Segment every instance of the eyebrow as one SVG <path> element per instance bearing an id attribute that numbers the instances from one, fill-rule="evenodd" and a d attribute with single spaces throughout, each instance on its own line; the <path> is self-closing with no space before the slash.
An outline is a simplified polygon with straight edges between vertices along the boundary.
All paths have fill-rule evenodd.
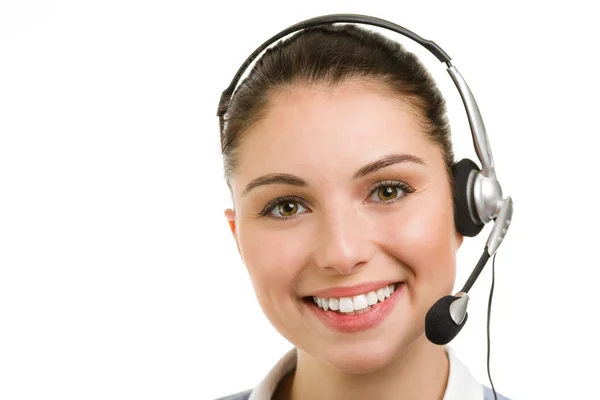
<path id="1" fill-rule="evenodd" d="M 257 178 L 250 182 L 245 188 L 241 195 L 244 196 L 253 189 L 263 185 L 278 184 L 285 184 L 295 186 L 305 186 L 307 185 L 306 181 L 294 175 L 288 174 L 268 174 Z"/>
<path id="2" fill-rule="evenodd" d="M 353 178 L 356 179 L 360 178 L 384 168 L 395 164 L 404 163 L 413 163 L 423 165 L 425 165 L 424 160 L 416 156 L 408 154 L 392 154 L 370 163 L 362 167 L 354 173 Z M 307 186 L 307 182 L 301 178 L 292 174 L 278 173 L 274 173 L 270 174 L 264 175 L 253 180 L 246 186 L 241 195 L 244 196 L 254 189 L 261 186 L 276 184 L 283 184 L 300 187 Z"/>
<path id="3" fill-rule="evenodd" d="M 364 166 L 357 171 L 353 176 L 354 179 L 360 178 L 377 171 L 388 166 L 400 163 L 413 163 L 422 165 L 426 165 L 423 159 L 419 157 L 413 155 L 407 154 L 392 154 L 370 163 Z"/>

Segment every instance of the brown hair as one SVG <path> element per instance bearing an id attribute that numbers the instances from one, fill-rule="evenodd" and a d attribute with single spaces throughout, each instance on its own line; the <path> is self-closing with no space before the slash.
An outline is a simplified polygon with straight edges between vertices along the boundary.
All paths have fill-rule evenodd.
<path id="1" fill-rule="evenodd" d="M 232 98 L 227 112 L 224 117 L 221 138 L 225 177 L 228 182 L 237 165 L 237 154 L 243 134 L 263 115 L 273 94 L 287 86 L 299 83 L 336 85 L 352 79 L 360 79 L 367 83 L 375 83 L 393 95 L 410 103 L 429 138 L 441 148 L 451 182 L 454 158 L 444 100 L 433 79 L 417 57 L 404 49 L 402 45 L 375 32 L 352 25 L 328 25 L 303 30 L 269 48 L 257 62 L 246 78 L 241 83 Z"/>

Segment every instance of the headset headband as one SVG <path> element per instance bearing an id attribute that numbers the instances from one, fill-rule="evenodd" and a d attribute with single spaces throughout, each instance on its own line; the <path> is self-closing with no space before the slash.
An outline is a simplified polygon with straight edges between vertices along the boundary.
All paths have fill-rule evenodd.
<path id="1" fill-rule="evenodd" d="M 293 25 L 273 36 L 254 51 L 244 62 L 238 70 L 230 84 L 222 93 L 217 112 L 219 118 L 221 132 L 224 126 L 224 116 L 228 109 L 231 98 L 240 78 L 251 63 L 270 45 L 283 37 L 295 32 L 320 25 L 336 23 L 355 23 L 380 27 L 398 33 L 415 41 L 428 50 L 442 62 L 447 64 L 447 70 L 454 82 L 461 96 L 468 118 L 476 153 L 482 166 L 481 174 L 492 179 L 496 179 L 493 157 L 482 118 L 474 97 L 466 82 L 455 67 L 451 64 L 451 60 L 445 51 L 432 41 L 424 39 L 406 28 L 382 19 L 359 14 L 332 14 L 305 20 Z"/>

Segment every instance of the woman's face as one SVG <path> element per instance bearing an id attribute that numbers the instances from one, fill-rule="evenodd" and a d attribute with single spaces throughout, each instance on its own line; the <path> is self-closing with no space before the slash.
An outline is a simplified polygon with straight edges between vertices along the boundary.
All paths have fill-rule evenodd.
<path id="1" fill-rule="evenodd" d="M 340 370 L 357 373 L 371 371 L 384 366 L 424 334 L 424 318 L 430 306 L 453 289 L 455 274 L 455 254 L 463 239 L 455 232 L 451 189 L 440 148 L 428 139 L 408 105 L 372 87 L 354 81 L 333 89 L 322 86 L 294 86 L 274 96 L 265 116 L 244 134 L 240 147 L 238 168 L 231 179 L 235 211 L 226 211 L 240 254 L 248 270 L 260 305 L 273 326 L 288 340 L 300 349 Z"/>

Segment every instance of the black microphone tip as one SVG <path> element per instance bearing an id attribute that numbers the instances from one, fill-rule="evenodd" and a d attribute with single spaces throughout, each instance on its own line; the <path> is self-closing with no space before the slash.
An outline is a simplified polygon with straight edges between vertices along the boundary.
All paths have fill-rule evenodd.
<path id="1" fill-rule="evenodd" d="M 460 297 L 451 295 L 447 295 L 438 300 L 430 309 L 427 314 L 425 320 L 425 334 L 429 341 L 438 345 L 446 345 L 456 337 L 466 323 L 468 317 L 468 313 L 466 313 L 464 318 L 459 325 L 453 320 L 450 311 L 450 305 Z"/>

